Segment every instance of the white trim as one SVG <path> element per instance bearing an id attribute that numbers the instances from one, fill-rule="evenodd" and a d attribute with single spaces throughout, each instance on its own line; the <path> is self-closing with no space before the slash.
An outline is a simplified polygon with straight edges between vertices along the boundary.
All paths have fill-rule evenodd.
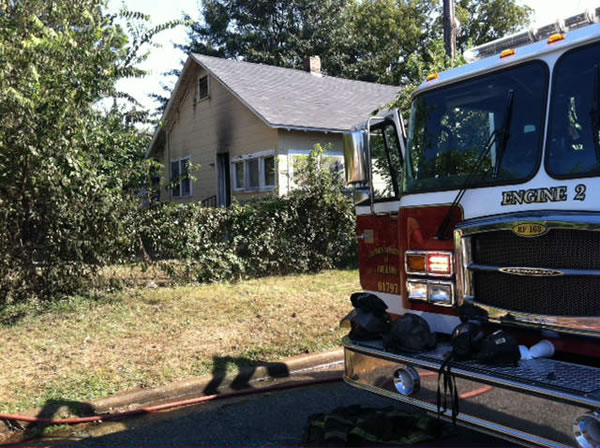
<path id="1" fill-rule="evenodd" d="M 172 163 L 177 162 L 179 166 L 179 175 L 181 176 L 182 171 L 181 168 L 181 162 L 187 159 L 188 163 L 188 175 L 189 177 L 189 164 L 191 164 L 191 154 L 172 159 L 169 160 L 169 183 L 173 182 L 172 177 Z M 177 196 L 173 194 L 173 189 L 169 187 L 169 195 L 171 199 L 189 198 L 193 196 L 193 184 L 192 179 L 188 177 L 189 187 L 189 194 L 182 194 L 182 190 L 181 181 L 179 184 L 180 195 Z"/>
<path id="2" fill-rule="evenodd" d="M 275 154 L 275 150 L 273 149 L 268 149 L 270 150 L 258 151 L 260 152 L 249 153 L 241 155 L 236 156 L 231 159 L 232 162 L 243 160 L 270 156 Z"/>
<path id="3" fill-rule="evenodd" d="M 345 129 L 321 128 L 295 126 L 293 126 L 282 124 L 270 124 L 269 126 L 274 129 L 278 129 L 290 131 L 316 132 L 325 133 L 331 133 L 338 134 L 348 132 L 351 128 Z"/>

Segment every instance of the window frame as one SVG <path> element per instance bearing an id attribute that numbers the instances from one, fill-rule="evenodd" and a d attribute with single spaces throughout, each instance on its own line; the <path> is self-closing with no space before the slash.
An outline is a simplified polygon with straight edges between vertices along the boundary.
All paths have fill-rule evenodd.
<path id="1" fill-rule="evenodd" d="M 402 180 L 405 168 L 404 154 L 402 154 L 401 137 L 395 122 L 390 117 L 383 120 L 372 125 L 370 129 L 371 135 L 371 143 L 373 140 L 373 131 L 382 130 L 381 136 L 384 147 L 386 162 L 389 168 L 390 179 L 393 192 L 393 196 L 383 197 L 374 197 L 374 202 L 378 203 L 396 201 L 400 199 L 402 187 Z M 392 163 L 391 144 L 385 131 L 390 125 L 398 141 L 398 156 L 400 159 L 400 171 L 398 171 L 396 166 Z M 371 151 L 371 175 L 374 175 L 373 156 Z M 375 184 L 372 189 L 375 190 Z M 371 193 L 374 195 L 374 191 Z"/>
<path id="2" fill-rule="evenodd" d="M 294 180 L 294 171 L 295 173 L 294 165 L 297 161 L 293 160 L 297 157 L 308 156 L 314 149 L 289 149 L 287 157 L 288 163 L 288 168 L 287 173 L 288 179 L 288 183 L 290 191 L 294 189 L 299 188 L 299 186 Z M 344 154 L 339 152 L 328 151 L 324 151 L 321 155 L 325 157 L 329 157 L 335 160 L 339 160 L 343 169 L 339 172 L 341 176 L 344 176 L 345 165 Z"/>
<path id="3" fill-rule="evenodd" d="M 206 72 L 205 74 L 199 76 L 197 80 L 196 87 L 197 85 L 197 102 L 200 102 L 210 98 L 210 81 L 209 76 Z M 205 96 L 201 96 L 201 90 L 200 85 L 203 80 L 206 80 L 206 94 Z"/>
<path id="4" fill-rule="evenodd" d="M 232 183 L 232 191 L 236 193 L 266 192 L 274 190 L 277 182 L 277 156 L 274 150 L 260 151 L 262 152 L 251 153 L 233 157 L 230 164 Z M 274 182 L 272 185 L 266 184 L 265 159 L 273 158 L 274 164 L 274 174 L 273 178 Z M 249 186 L 250 176 L 250 169 L 249 164 L 254 161 L 258 162 L 258 186 Z M 243 171 L 243 186 L 237 184 L 237 166 L 242 163 Z"/>
<path id="5" fill-rule="evenodd" d="M 181 157 L 170 159 L 169 171 L 169 177 L 171 185 L 169 189 L 171 198 L 175 198 L 177 199 L 184 198 L 188 198 L 193 196 L 193 183 L 189 176 L 189 165 L 191 162 L 191 155 L 187 155 Z M 182 185 L 183 162 L 188 161 L 187 179 L 183 179 L 183 181 L 189 182 L 189 193 L 184 195 Z M 177 163 L 178 167 L 178 176 L 177 183 L 179 194 L 175 194 L 175 180 L 173 177 L 173 163 Z"/>

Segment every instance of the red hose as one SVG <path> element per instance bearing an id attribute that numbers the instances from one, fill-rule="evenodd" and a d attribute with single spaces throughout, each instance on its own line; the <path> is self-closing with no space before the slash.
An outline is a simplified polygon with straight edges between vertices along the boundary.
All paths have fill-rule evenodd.
<path id="1" fill-rule="evenodd" d="M 111 420 L 142 414 L 148 414 L 168 409 L 198 404 L 210 401 L 268 392 L 284 390 L 307 386 L 342 381 L 341 377 L 301 381 L 256 388 L 242 390 L 221 394 L 216 394 L 185 400 L 120 412 L 111 414 L 58 419 L 39 417 L 33 417 L 9 414 L 0 414 L 0 419 L 6 420 L 50 424 L 74 424 L 95 422 Z M 488 392 L 494 389 L 490 386 L 485 386 L 475 390 L 461 394 L 459 397 L 463 399 L 471 398 Z M 435 376 L 436 372 L 421 372 L 420 376 L 424 377 Z"/>
<path id="2" fill-rule="evenodd" d="M 159 405 L 111 414 L 82 417 L 58 419 L 39 417 L 32 417 L 8 414 L 0 414 L 0 419 L 35 423 L 56 424 L 72 424 L 96 422 L 101 421 L 112 420 L 135 415 L 152 413 L 168 409 L 196 404 L 216 400 L 241 396 L 296 388 L 319 384 L 341 381 L 341 377 L 314 380 L 308 380 L 250 389 L 236 391 L 228 393 L 211 395 Z"/>
<path id="3" fill-rule="evenodd" d="M 459 395 L 459 398 L 464 399 L 466 399 L 481 395 L 490 391 L 494 388 L 493 387 L 488 385 L 489 386 L 484 386 L 480 388 Z"/>

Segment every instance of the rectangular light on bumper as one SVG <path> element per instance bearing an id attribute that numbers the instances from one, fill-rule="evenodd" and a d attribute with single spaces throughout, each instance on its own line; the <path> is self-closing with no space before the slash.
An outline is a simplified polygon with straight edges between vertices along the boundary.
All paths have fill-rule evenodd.
<path id="1" fill-rule="evenodd" d="M 409 279 L 406 283 L 408 295 L 408 299 L 412 300 L 428 302 L 435 305 L 442 306 L 452 306 L 454 302 L 454 287 L 452 282 L 438 281 L 433 280 Z"/>

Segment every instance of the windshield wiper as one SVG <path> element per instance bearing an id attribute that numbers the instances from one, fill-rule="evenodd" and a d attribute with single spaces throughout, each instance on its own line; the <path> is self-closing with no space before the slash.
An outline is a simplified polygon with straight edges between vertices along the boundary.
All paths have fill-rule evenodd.
<path id="1" fill-rule="evenodd" d="M 506 148 L 508 140 L 510 136 L 510 126 L 512 121 L 512 117 L 514 98 L 514 91 L 509 89 L 507 100 L 505 113 L 504 117 L 505 117 L 500 137 L 501 140 L 497 149 L 496 158 L 494 169 L 494 177 L 497 177 L 499 173 L 500 167 Z"/>
<path id="2" fill-rule="evenodd" d="M 500 130 L 495 129 L 490 135 L 486 144 L 480 153 L 477 159 L 474 167 L 469 173 L 463 185 L 457 194 L 438 230 L 435 237 L 436 240 L 448 240 L 452 237 L 448 235 L 448 230 L 454 210 L 458 205 L 466 192 L 478 175 L 484 175 L 489 171 L 487 170 L 481 173 L 479 171 L 483 162 L 490 151 L 494 143 L 500 138 L 500 143 L 494 168 L 495 176 L 499 170 L 501 159 L 509 137 L 509 131 L 512 118 L 512 114 L 514 99 L 514 90 L 509 90 L 507 98 L 505 117 L 503 125 Z"/>

